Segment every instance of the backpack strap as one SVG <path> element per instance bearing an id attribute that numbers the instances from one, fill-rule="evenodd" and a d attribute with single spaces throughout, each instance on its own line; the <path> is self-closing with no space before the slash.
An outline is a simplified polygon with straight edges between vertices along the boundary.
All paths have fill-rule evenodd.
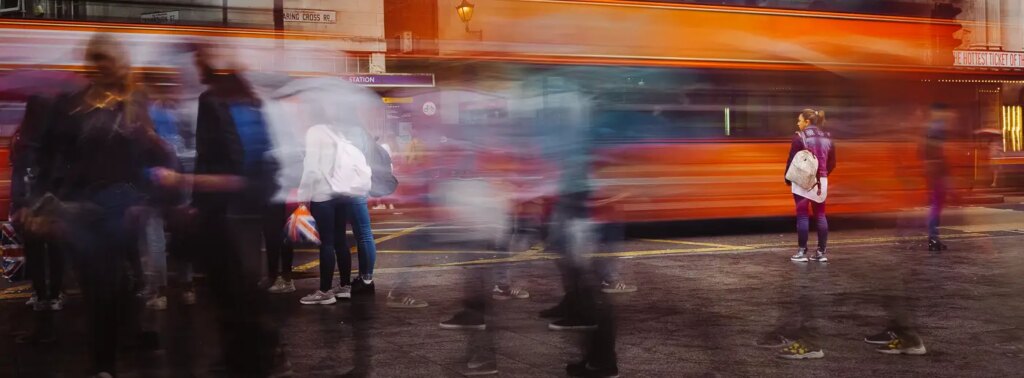
<path id="1" fill-rule="evenodd" d="M 816 184 L 811 188 L 817 187 L 817 193 L 820 197 L 822 191 L 820 179 L 820 169 L 815 171 L 816 179 Z M 804 150 L 809 150 L 807 146 L 806 139 L 807 139 L 806 132 L 802 130 L 796 132 L 798 136 L 800 136 L 801 140 L 804 145 Z"/>

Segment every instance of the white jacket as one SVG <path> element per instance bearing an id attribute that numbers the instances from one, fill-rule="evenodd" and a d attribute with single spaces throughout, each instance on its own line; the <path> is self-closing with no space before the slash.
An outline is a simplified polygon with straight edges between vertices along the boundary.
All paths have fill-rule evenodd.
<path id="1" fill-rule="evenodd" d="M 327 125 L 320 124 L 312 127 L 306 132 L 305 143 L 306 149 L 303 164 L 303 171 L 297 195 L 300 202 L 324 202 L 333 198 L 334 193 L 327 179 L 333 168 L 336 157 L 336 143 L 331 130 Z"/>

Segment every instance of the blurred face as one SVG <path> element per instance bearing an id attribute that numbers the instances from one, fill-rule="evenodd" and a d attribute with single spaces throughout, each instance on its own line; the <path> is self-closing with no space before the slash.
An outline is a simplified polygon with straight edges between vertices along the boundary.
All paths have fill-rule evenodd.
<path id="1" fill-rule="evenodd" d="M 90 64 L 94 66 L 97 72 L 97 77 L 93 79 L 96 83 L 105 85 L 126 83 L 130 70 L 123 60 L 115 55 L 108 49 L 101 49 L 90 54 L 89 59 Z"/>
<path id="2" fill-rule="evenodd" d="M 802 130 L 808 126 L 810 122 L 804 119 L 803 115 L 801 114 L 802 115 L 798 115 L 798 120 L 797 125 L 800 131 L 801 130 Z"/>
<path id="3" fill-rule="evenodd" d="M 195 53 L 195 64 L 199 73 L 202 84 L 210 84 L 215 73 L 211 62 L 211 58 L 209 54 L 206 50 L 200 50 Z"/>

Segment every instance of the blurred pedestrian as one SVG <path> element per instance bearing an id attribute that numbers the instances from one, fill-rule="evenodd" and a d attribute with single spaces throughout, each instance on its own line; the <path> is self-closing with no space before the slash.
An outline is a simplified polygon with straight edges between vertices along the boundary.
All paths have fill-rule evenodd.
<path id="1" fill-rule="evenodd" d="M 86 61 L 97 70 L 91 84 L 83 91 L 58 97 L 56 104 L 54 124 L 45 140 L 46 148 L 64 175 L 54 179 L 58 184 L 57 197 L 64 203 L 53 203 L 62 219 L 57 226 L 62 237 L 59 241 L 72 255 L 88 311 L 95 374 L 116 375 L 116 353 L 120 320 L 124 318 L 120 311 L 127 308 L 132 297 L 123 266 L 134 246 L 137 233 L 127 215 L 130 209 L 140 204 L 149 185 L 145 172 L 152 168 L 173 166 L 173 160 L 164 144 L 155 133 L 146 109 L 146 99 L 135 86 L 131 76 L 130 62 L 122 45 L 109 35 L 97 34 L 90 40 L 86 50 Z"/>
<path id="2" fill-rule="evenodd" d="M 926 182 L 928 187 L 929 208 L 928 217 L 928 250 L 938 252 L 949 248 L 939 239 L 939 228 L 942 212 L 945 204 L 949 170 L 944 151 L 948 131 L 952 125 L 955 115 L 945 103 L 936 103 L 931 106 L 928 124 L 922 147 L 922 157 L 924 165 Z"/>

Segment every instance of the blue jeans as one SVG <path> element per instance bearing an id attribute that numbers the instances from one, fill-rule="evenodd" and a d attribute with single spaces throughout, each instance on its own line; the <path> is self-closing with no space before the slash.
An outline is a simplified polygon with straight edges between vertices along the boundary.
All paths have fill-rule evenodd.
<path id="1" fill-rule="evenodd" d="M 928 217 L 928 231 L 930 239 L 938 239 L 941 214 L 945 203 L 946 193 L 946 182 L 945 177 L 938 175 L 928 177 L 929 193 L 929 201 L 930 207 Z"/>
<path id="2" fill-rule="evenodd" d="M 793 194 L 796 207 L 797 218 L 798 244 L 800 248 L 806 248 L 808 239 L 809 229 L 809 204 L 813 209 L 817 227 L 818 243 L 819 250 L 823 251 L 827 248 L 828 232 L 828 224 L 826 216 L 826 207 L 825 203 L 818 203 L 799 195 Z"/>
<path id="3" fill-rule="evenodd" d="M 336 262 L 340 275 L 339 280 L 341 285 L 347 285 L 351 279 L 351 257 L 346 241 L 346 229 L 349 204 L 345 198 L 336 198 L 327 201 L 310 203 L 310 212 L 316 223 L 316 228 L 319 234 L 321 243 L 319 247 L 320 259 L 320 290 L 325 292 L 331 289 L 334 272 L 334 266 Z"/>
<path id="4" fill-rule="evenodd" d="M 372 277 L 377 252 L 374 237 L 372 232 L 371 221 L 366 197 L 353 197 L 341 199 L 347 203 L 349 216 L 358 251 L 358 270 L 361 277 Z"/>

